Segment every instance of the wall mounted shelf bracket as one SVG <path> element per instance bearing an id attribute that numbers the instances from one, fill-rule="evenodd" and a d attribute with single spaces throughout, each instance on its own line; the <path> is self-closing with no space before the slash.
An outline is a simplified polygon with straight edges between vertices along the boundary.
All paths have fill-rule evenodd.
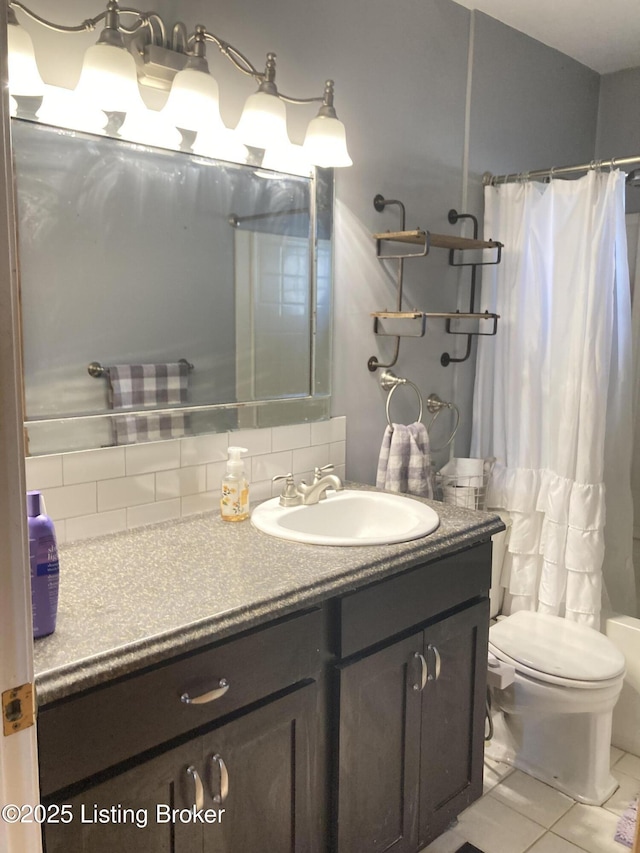
<path id="1" fill-rule="evenodd" d="M 478 239 L 478 220 L 471 214 L 459 214 L 454 208 L 448 212 L 448 221 L 454 225 L 461 219 L 471 219 L 474 227 L 473 238 L 450 235 L 435 234 L 421 229 L 405 230 L 405 207 L 400 200 L 388 200 L 379 194 L 374 197 L 374 208 L 380 213 L 388 205 L 399 205 L 402 211 L 402 230 L 393 232 L 388 231 L 371 235 L 376 242 L 376 254 L 379 261 L 398 260 L 398 298 L 396 311 L 380 311 L 372 313 L 374 335 L 396 337 L 395 353 L 389 364 L 382 364 L 375 356 L 371 356 L 366 365 L 372 373 L 379 368 L 393 367 L 398 360 L 401 337 L 423 337 L 426 331 L 427 319 L 444 319 L 446 334 L 467 336 L 466 354 L 460 358 L 453 357 L 448 353 L 443 353 L 440 360 L 443 366 L 456 362 L 464 362 L 470 357 L 473 336 L 494 336 L 497 332 L 498 314 L 487 312 L 475 312 L 476 270 L 478 266 L 495 265 L 501 263 L 502 245 L 499 241 Z M 469 308 L 468 312 L 444 312 L 402 311 L 403 263 L 405 259 L 425 257 L 433 247 L 449 249 L 449 266 L 468 266 L 472 268 Z M 496 253 L 492 260 L 467 262 L 456 261 L 456 251 L 481 250 L 495 249 Z M 457 331 L 451 324 L 461 320 L 491 321 L 490 331 Z M 383 247 L 392 244 L 418 247 L 419 251 L 391 250 L 384 251 Z M 391 326 L 396 320 L 410 332 L 386 331 L 384 320 Z"/>

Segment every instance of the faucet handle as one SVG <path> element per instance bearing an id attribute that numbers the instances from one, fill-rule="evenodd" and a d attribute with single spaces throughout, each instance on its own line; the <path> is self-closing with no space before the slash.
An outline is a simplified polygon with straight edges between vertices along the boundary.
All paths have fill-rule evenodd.
<path id="1" fill-rule="evenodd" d="M 276 482 L 280 480 L 285 480 L 285 486 L 280 496 L 280 506 L 293 506 L 297 505 L 302 501 L 296 487 L 292 473 L 286 473 L 272 477 L 272 482 Z"/>
<path id="2" fill-rule="evenodd" d="M 318 482 L 322 477 L 326 473 L 331 473 L 334 469 L 334 464 L 330 463 L 321 467 L 315 467 L 314 472 L 314 483 Z"/>

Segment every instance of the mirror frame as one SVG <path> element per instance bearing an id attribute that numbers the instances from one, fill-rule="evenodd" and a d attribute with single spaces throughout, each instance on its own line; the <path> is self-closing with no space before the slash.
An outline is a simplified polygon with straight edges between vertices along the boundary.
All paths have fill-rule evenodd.
<path id="1" fill-rule="evenodd" d="M 310 176 L 310 265 L 311 315 L 309 319 L 310 335 L 310 361 L 309 394 L 271 399 L 177 406 L 164 410 L 151 408 L 126 410 L 126 414 L 146 414 L 167 411 L 197 416 L 204 425 L 189 433 L 188 437 L 240 429 L 247 429 L 320 421 L 330 418 L 333 293 L 333 237 L 334 169 L 315 168 Z M 111 419 L 122 415 L 122 411 L 106 411 L 60 416 L 24 417 L 26 455 L 41 455 L 123 445 L 96 443 L 91 427 L 98 421 L 109 426 Z M 322 238 L 330 241 L 329 304 L 321 307 L 318 300 L 318 241 Z M 18 115 L 12 120 L 47 126 L 56 132 L 92 140 L 96 135 L 48 125 Z M 228 161 L 205 157 L 190 151 L 177 151 L 178 155 L 224 164 Z M 116 144 L 128 147 L 163 151 L 115 137 L 111 137 Z M 259 163 L 234 164 L 235 167 L 251 169 L 262 168 Z M 262 159 L 258 152 L 251 151 L 251 159 Z M 319 324 L 325 324 L 324 333 L 319 335 Z M 29 449 L 30 443 L 38 448 L 33 454 Z M 45 433 L 50 434 L 51 441 L 44 440 Z M 97 134 L 98 139 L 111 138 Z M 83 433 L 88 433 L 88 439 L 83 439 Z M 277 172 L 285 176 L 289 173 Z"/>

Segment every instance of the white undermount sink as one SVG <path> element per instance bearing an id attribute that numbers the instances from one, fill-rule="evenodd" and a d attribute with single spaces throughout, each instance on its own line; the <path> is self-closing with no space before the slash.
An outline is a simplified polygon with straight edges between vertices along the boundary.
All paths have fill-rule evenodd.
<path id="1" fill-rule="evenodd" d="M 278 498 L 270 499 L 256 507 L 252 512 L 251 521 L 258 530 L 278 538 L 315 545 L 352 546 L 391 544 L 412 540 L 432 533 L 439 526 L 439 516 L 432 508 L 423 503 L 406 496 L 381 492 L 354 490 L 345 489 L 341 491 L 327 491 L 327 497 L 316 504 L 281 507 Z"/>

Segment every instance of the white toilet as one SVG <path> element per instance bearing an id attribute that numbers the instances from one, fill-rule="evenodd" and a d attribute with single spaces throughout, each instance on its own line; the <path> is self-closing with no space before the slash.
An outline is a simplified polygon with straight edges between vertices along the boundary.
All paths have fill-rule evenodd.
<path id="1" fill-rule="evenodd" d="M 618 786 L 610 771 L 610 752 L 612 712 L 622 688 L 625 668 L 624 656 L 606 636 L 591 628 L 557 617 L 535 612 L 520 611 L 493 624 L 489 633 L 489 653 L 495 657 L 504 670 L 515 669 L 512 683 L 506 687 L 491 687 L 493 714 L 494 734 L 485 752 L 489 757 L 509 763 L 583 803 L 601 805 Z M 495 553 L 493 586 L 498 584 L 502 558 Z M 493 609 L 497 609 L 497 596 L 494 596 Z M 503 550 L 501 541 L 495 551 Z"/>

